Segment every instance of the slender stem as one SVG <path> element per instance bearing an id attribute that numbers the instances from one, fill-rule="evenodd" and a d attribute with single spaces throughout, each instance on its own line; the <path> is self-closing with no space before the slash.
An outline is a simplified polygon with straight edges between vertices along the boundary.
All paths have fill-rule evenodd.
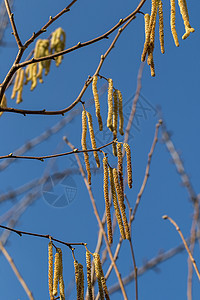
<path id="1" fill-rule="evenodd" d="M 121 25 L 124 23 L 127 23 L 121 28 L 120 28 L 116 36 L 108 49 L 105 54 L 101 56 L 100 62 L 94 75 L 98 74 L 102 66 L 105 59 L 110 52 L 113 48 L 115 44 L 121 33 L 135 17 L 136 14 L 139 13 L 140 8 L 142 7 L 146 0 L 141 0 L 139 4 L 135 10 L 128 16 L 124 19 L 120 19 L 120 21 L 112 28 L 107 32 L 100 36 L 94 39 L 87 42 L 81 44 L 80 42 L 75 46 L 71 48 L 52 55 L 37 59 L 34 58 L 28 61 L 24 62 L 20 64 L 18 63 L 21 58 L 23 52 L 18 55 L 13 65 L 4 80 L 0 92 L 0 99 L 2 99 L 4 93 L 12 77 L 17 70 L 18 69 L 32 63 L 38 62 L 50 59 L 53 59 L 58 56 L 66 54 L 79 48 L 87 45 L 92 44 L 104 38 L 106 38 Z M 57 111 L 46 111 L 45 109 L 36 111 L 18 109 L 10 108 L 0 108 L 0 112 L 10 112 L 17 113 L 25 115 L 29 114 L 44 115 L 63 115 L 74 107 L 80 102 L 83 95 L 88 87 L 92 81 L 93 76 L 89 78 L 85 83 L 79 95 L 75 101 L 71 105 L 64 109 Z M 26 48 L 26 42 L 24 46 Z"/>
<path id="2" fill-rule="evenodd" d="M 0 249 L 9 263 L 15 274 L 25 291 L 27 295 L 30 300 L 34 300 L 33 296 L 26 283 L 19 272 L 13 260 L 3 245 L 1 241 L 0 242 Z"/>
<path id="3" fill-rule="evenodd" d="M 131 216 L 131 219 L 134 219 L 135 217 L 136 212 L 139 205 L 140 201 L 141 198 L 143 193 L 146 186 L 149 175 L 150 166 L 152 157 L 156 144 L 158 140 L 158 132 L 160 125 L 161 127 L 162 121 L 163 120 L 158 120 L 160 121 L 156 124 L 156 128 L 154 138 L 151 149 L 148 155 L 148 160 L 146 168 L 145 175 L 142 185 L 138 194 L 137 198 L 133 212 Z"/>
<path id="4" fill-rule="evenodd" d="M 73 247 L 71 246 L 78 245 L 83 245 L 84 247 L 85 243 L 81 242 L 82 243 L 68 243 L 54 238 L 50 235 L 47 234 L 47 235 L 40 234 L 34 233 L 23 231 L 18 230 L 11 228 L 1 225 L 0 224 L 0 228 L 1 228 L 14 232 L 20 236 L 24 235 L 28 235 L 36 237 L 47 238 L 47 239 L 51 238 L 51 240 L 53 240 L 59 243 L 63 244 L 67 246 L 72 250 Z"/>
<path id="5" fill-rule="evenodd" d="M 10 159 L 8 158 L 17 159 L 27 159 L 43 161 L 46 159 L 54 158 L 59 157 L 66 156 L 71 154 L 78 153 L 90 152 L 99 151 L 104 148 L 112 144 L 115 141 L 112 141 L 104 145 L 94 149 L 80 150 L 77 149 L 77 148 L 72 151 L 63 153 L 56 154 L 45 156 L 38 156 L 40 157 L 32 156 L 25 156 L 13 155 L 12 153 L 8 155 L 2 156 L 0 156 L 0 159 Z"/>
<path id="6" fill-rule="evenodd" d="M 12 13 L 11 12 L 10 6 L 8 0 L 4 0 L 4 1 L 7 11 L 10 21 L 13 31 L 14 36 L 15 38 L 19 49 L 23 47 L 22 43 L 19 37 L 16 26 L 14 20 L 14 14 Z"/>
<path id="7" fill-rule="evenodd" d="M 193 257 L 191 252 L 183 235 L 179 227 L 175 221 L 170 217 L 166 215 L 165 215 L 161 218 L 166 219 L 168 219 L 174 226 L 178 232 L 182 240 L 186 250 L 188 253 L 190 259 L 192 263 L 197 275 L 199 280 L 200 280 L 200 273 L 198 269 L 194 258 Z"/>

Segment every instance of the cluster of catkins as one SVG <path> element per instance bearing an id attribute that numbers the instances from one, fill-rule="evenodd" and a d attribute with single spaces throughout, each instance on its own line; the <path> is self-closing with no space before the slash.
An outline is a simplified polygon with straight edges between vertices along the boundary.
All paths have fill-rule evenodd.
<path id="1" fill-rule="evenodd" d="M 63 273 L 62 252 L 60 248 L 56 248 L 55 258 L 54 263 L 54 268 L 53 265 L 53 243 L 49 241 L 48 250 L 48 280 L 50 300 L 54 300 L 59 298 L 61 300 L 65 300 Z M 92 286 L 91 269 L 91 255 L 93 256 L 95 271 L 96 278 L 97 278 L 100 297 L 101 300 L 110 299 L 109 296 L 105 278 L 104 275 L 101 262 L 100 257 L 98 253 L 91 253 L 87 248 L 86 253 L 87 279 L 88 295 L 88 300 L 93 300 L 94 298 Z M 76 285 L 77 295 L 77 299 L 84 300 L 84 278 L 83 265 L 74 258 L 75 279 Z M 59 286 L 59 297 L 58 294 L 58 284 Z"/>
<path id="2" fill-rule="evenodd" d="M 59 286 L 60 300 L 65 300 L 64 288 L 63 273 L 62 254 L 62 252 L 60 248 L 56 248 L 56 251 L 54 263 L 54 271 L 53 268 L 53 243 L 51 242 L 49 242 L 48 249 L 48 265 L 49 263 L 48 272 L 48 278 L 49 288 L 50 300 L 54 300 L 55 299 L 54 296 L 57 296 L 58 290 L 58 284 L 59 282 Z"/>
<path id="3" fill-rule="evenodd" d="M 11 97 L 13 99 L 15 98 L 17 93 L 16 103 L 22 102 L 22 93 L 24 84 L 27 84 L 30 80 L 31 84 L 31 91 L 35 88 L 37 84 L 37 79 L 41 84 L 43 81 L 42 75 L 44 70 L 46 76 L 50 70 L 51 60 L 45 60 L 40 62 L 34 62 L 28 65 L 25 70 L 21 68 L 17 70 Z M 39 58 L 48 56 L 52 54 L 55 54 L 65 49 L 65 45 L 66 35 L 62 28 L 57 28 L 51 35 L 51 39 L 41 39 L 37 40 L 34 51 L 34 58 Z M 62 55 L 55 57 L 56 66 L 59 66 L 62 60 Z"/>
<path id="4" fill-rule="evenodd" d="M 151 72 L 151 76 L 155 76 L 155 69 L 154 65 L 153 56 L 155 36 L 155 32 L 157 12 L 159 16 L 159 36 L 161 52 L 163 55 L 165 51 L 164 48 L 164 41 L 163 18 L 163 7 L 162 0 L 151 0 L 151 15 L 147 14 L 144 15 L 145 25 L 145 41 L 143 51 L 141 58 L 142 61 L 145 61 L 146 55 L 148 54 L 147 62 L 150 67 Z M 187 38 L 190 34 L 190 33 L 196 31 L 191 26 L 189 22 L 189 18 L 186 0 L 178 0 L 178 3 L 180 10 L 184 23 L 185 29 L 185 33 L 182 37 L 183 40 Z M 175 26 L 175 0 L 170 0 L 171 10 L 170 22 L 171 26 L 171 30 L 175 44 L 178 48 L 179 44 L 177 33 Z"/>
<path id="5" fill-rule="evenodd" d="M 115 89 L 113 92 L 113 83 L 112 79 L 108 79 L 108 106 L 107 127 L 113 132 L 113 139 L 117 139 L 118 123 L 118 115 L 119 117 L 119 132 L 122 136 L 124 134 L 123 130 L 123 126 L 124 120 L 123 114 L 122 95 L 120 91 Z M 82 115 L 82 138 L 81 140 L 82 150 L 86 151 L 84 154 L 84 158 L 86 167 L 88 182 L 91 186 L 91 173 L 89 160 L 89 156 L 87 152 L 87 147 L 86 143 L 87 129 L 87 122 L 89 129 L 91 144 L 93 149 L 96 149 L 96 144 L 93 126 L 92 115 L 83 108 Z M 99 126 L 99 130 L 102 131 L 103 129 L 103 125 L 102 118 L 100 112 L 100 106 L 98 93 L 97 86 L 97 81 L 98 77 L 96 74 L 93 78 L 92 87 L 95 105 L 96 114 Z M 100 163 L 97 151 L 92 151 L 98 168 L 100 167 Z M 116 143 L 117 142 L 113 142 L 113 154 L 117 157 Z"/>
<path id="6" fill-rule="evenodd" d="M 123 164 L 122 147 L 122 143 L 117 142 L 117 150 L 118 164 L 118 168 L 113 168 L 108 164 L 108 160 L 105 155 L 103 159 L 104 183 L 104 192 L 105 206 L 106 214 L 107 228 L 108 240 L 111 245 L 113 241 L 112 226 L 110 209 L 108 177 L 110 182 L 111 192 L 112 199 L 116 217 L 120 232 L 122 238 L 130 240 L 130 232 L 125 210 L 124 197 L 124 193 L 123 170 Z M 126 143 L 124 143 L 123 146 L 125 150 L 126 154 L 127 162 L 127 179 L 129 188 L 132 188 L 132 174 L 131 155 L 130 146 Z"/>

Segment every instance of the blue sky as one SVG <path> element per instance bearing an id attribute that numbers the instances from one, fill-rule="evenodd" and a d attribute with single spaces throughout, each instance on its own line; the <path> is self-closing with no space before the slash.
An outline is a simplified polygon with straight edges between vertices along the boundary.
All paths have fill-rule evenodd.
<path id="1" fill-rule="evenodd" d="M 157 77 L 151 78 L 149 67 L 145 66 L 142 79 L 142 87 L 137 116 L 131 129 L 130 145 L 132 150 L 133 172 L 134 185 L 132 190 L 126 189 L 127 197 L 133 207 L 143 179 L 149 152 L 151 146 L 158 117 L 155 112 L 157 105 L 161 106 L 164 119 L 168 128 L 172 133 L 172 139 L 184 162 L 185 167 L 192 181 L 195 191 L 199 194 L 200 158 L 200 145 L 198 136 L 200 131 L 199 116 L 200 107 L 199 100 L 199 15 L 200 3 L 191 4 L 187 0 L 191 24 L 196 30 L 187 40 L 182 41 L 181 37 L 184 33 L 184 26 L 177 6 L 177 30 L 180 42 L 180 48 L 175 47 L 170 30 L 169 21 L 169 0 L 164 5 L 165 55 L 160 53 L 157 27 L 154 59 Z M 44 161 L 18 160 L 0 172 L 1 185 L 0 190 L 2 194 L 25 184 L 42 176 L 47 168 L 52 168 L 52 172 L 59 172 L 69 169 L 74 171 L 69 180 L 76 192 L 71 204 L 61 208 L 56 208 L 48 204 L 45 197 L 41 197 L 30 206 L 19 219 L 16 229 L 49 235 L 67 242 L 87 242 L 89 250 L 94 252 L 97 240 L 98 227 L 85 185 L 74 164 L 72 156 L 58 158 L 53 161 Z M 176 220 L 186 237 L 189 235 L 192 221 L 193 207 L 189 199 L 186 189 L 181 186 L 181 179 L 177 173 L 164 144 L 159 141 L 153 155 L 149 179 L 133 224 L 132 236 L 137 266 L 141 267 L 145 261 L 154 257 L 162 250 L 166 251 L 181 242 L 177 232 L 168 222 L 162 220 L 162 215 L 167 214 Z M 25 86 L 23 94 L 23 102 L 17 107 L 31 109 L 61 109 L 69 105 L 78 95 L 88 75 L 93 75 L 97 67 L 101 55 L 106 51 L 115 35 L 113 32 L 110 38 L 68 54 L 64 58 L 59 68 L 52 64 L 50 72 L 32 93 L 29 85 Z M 86 41 L 102 34 L 116 24 L 120 18 L 124 18 L 136 8 L 138 2 L 127 0 L 125 4 L 120 1 L 106 1 L 78 1 L 71 9 L 49 28 L 42 37 L 46 38 L 58 27 L 62 27 L 66 33 L 66 48 L 70 47 L 79 42 Z M 140 13 L 122 34 L 101 69 L 101 75 L 113 79 L 114 86 L 122 92 L 124 101 L 125 127 L 131 103 L 137 84 L 137 77 L 144 40 L 144 20 Z M 47 272 L 47 240 L 11 234 L 6 246 L 36 299 L 48 299 Z M 187 253 L 183 252 L 158 266 L 160 273 L 156 269 L 146 272 L 139 280 L 139 299 L 187 299 Z M 0 120 L 1 124 L 1 155 L 8 154 L 42 133 L 63 119 L 63 116 L 26 116 L 4 113 Z M 31 2 L 22 0 L 14 3 L 15 21 L 23 43 L 48 20 L 49 16 L 53 16 L 66 6 L 68 2 L 61 0 L 55 4 L 45 0 Z M 68 151 L 69 149 L 63 141 L 63 136 L 67 136 L 76 147 L 80 149 L 81 129 L 81 117 L 77 110 L 77 115 L 57 133 L 44 142 L 30 150 L 26 155 L 37 156 Z M 5 259 L 1 254 L 0 283 L 1 295 L 5 300 L 28 299 Z M 12 65 L 17 49 L 9 25 L 3 40 L 8 44 L 0 48 L 1 72 L 1 82 Z M 100 215 L 104 213 L 103 183 L 101 170 L 92 176 L 92 188 Z M 128 242 L 124 241 L 117 263 L 123 278 L 133 269 Z M 67 288 L 73 278 L 73 260 L 70 250 L 62 246 L 64 263 L 64 280 Z M 14 202 L 8 201 L 2 204 L 0 220 L 13 205 L 19 203 L 25 195 L 19 195 Z M 103 120 L 105 124 L 107 111 L 106 92 L 100 97 Z M 75 256 L 85 266 L 84 258 L 85 250 L 82 246 L 76 247 Z M 194 274 L 193 296 L 196 300 L 200 290 L 196 274 Z M 134 284 L 132 281 L 126 288 L 129 299 L 133 299 Z M 98 136 L 97 146 L 106 143 L 107 136 L 105 132 Z M 94 119 L 95 133 L 98 129 L 93 104 L 88 108 Z M 90 86 L 83 98 L 83 102 L 92 99 L 92 91 Z M 14 100 L 10 100 L 11 88 L 6 91 L 9 107 L 15 106 Z M 113 270 L 108 282 L 108 287 L 117 281 Z M 141 12 L 150 12 L 150 0 L 146 3 Z M 196 244 L 194 255 L 198 266 L 199 248 Z M 113 253 L 119 237 L 117 230 L 114 237 Z M 119 292 L 112 295 L 111 299 L 123 299 Z M 35 46 L 31 45 L 24 55 L 24 59 Z M 109 153 L 109 161 L 116 166 L 116 161 Z M 62 193 L 63 186 L 56 186 L 56 193 Z M 98 86 L 99 90 L 105 83 L 102 78 Z M 74 289 L 69 299 L 75 299 Z M 40 185 L 38 190 L 44 192 L 44 186 Z M 81 109 L 81 105 L 77 105 L 76 110 Z M 104 271 L 109 265 L 107 260 Z"/>

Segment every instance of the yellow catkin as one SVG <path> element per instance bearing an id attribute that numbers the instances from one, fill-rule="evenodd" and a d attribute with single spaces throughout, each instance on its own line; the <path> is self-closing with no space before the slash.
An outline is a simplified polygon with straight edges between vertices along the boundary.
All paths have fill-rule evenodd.
<path id="1" fill-rule="evenodd" d="M 108 164 L 107 157 L 104 157 L 103 159 L 103 163 L 104 179 L 104 183 L 103 185 L 104 191 L 105 207 L 106 215 L 107 226 L 108 240 L 111 245 L 113 241 L 112 230 L 112 225 L 110 209 L 109 199 L 108 186 Z"/>
<path id="2" fill-rule="evenodd" d="M 127 164 L 127 169 L 128 181 L 128 185 L 131 190 L 132 186 L 132 171 L 131 156 L 130 146 L 126 143 L 123 144 L 123 145 L 126 152 Z"/>
<path id="3" fill-rule="evenodd" d="M 113 100 L 114 104 L 113 109 L 113 118 L 112 122 L 113 128 L 113 139 L 114 141 L 117 137 L 117 133 L 118 117 L 118 101 L 117 92 L 116 89 L 113 93 Z M 117 156 L 116 142 L 113 142 L 112 147 L 113 151 L 113 155 L 116 156 Z"/>
<path id="4" fill-rule="evenodd" d="M 170 0 L 171 10 L 170 20 L 171 30 L 175 45 L 178 47 L 179 47 L 178 35 L 177 34 L 175 24 L 176 17 L 175 16 L 175 11 L 176 13 L 175 6 L 175 0 Z"/>
<path id="5" fill-rule="evenodd" d="M 118 179 L 118 173 L 116 169 L 114 167 L 113 172 L 114 182 L 117 193 L 118 201 L 119 201 L 119 205 L 121 213 L 124 226 L 126 239 L 130 240 L 130 232 L 128 223 L 125 210 L 124 197 L 121 190 Z"/>
<path id="6" fill-rule="evenodd" d="M 87 112 L 88 124 L 90 136 L 90 138 L 93 150 L 94 149 L 98 147 L 96 147 L 96 143 L 93 127 L 92 117 L 91 114 L 89 112 Z M 98 168 L 100 167 L 100 163 L 99 158 L 97 151 L 94 151 L 93 153 L 96 163 L 96 164 Z"/>
<path id="7" fill-rule="evenodd" d="M 87 128 L 86 112 L 87 111 L 83 110 L 82 115 L 82 137 L 81 142 L 82 146 L 82 150 L 87 150 L 86 140 Z M 88 180 L 89 185 L 91 185 L 91 173 L 89 160 L 89 156 L 87 152 L 84 152 L 84 157 L 86 168 Z"/>
<path id="8" fill-rule="evenodd" d="M 96 74 L 93 78 L 92 84 L 92 88 L 94 99 L 96 112 L 97 120 L 98 118 L 99 130 L 102 131 L 103 129 L 103 124 L 100 112 L 100 106 L 98 93 L 97 88 L 97 81 L 98 77 Z"/>
<path id="9" fill-rule="evenodd" d="M 118 117 L 118 100 L 117 93 L 116 89 L 113 93 L 114 106 L 113 107 L 113 131 L 116 131 L 117 134 Z"/>
<path id="10" fill-rule="evenodd" d="M 75 276 L 76 285 L 77 293 L 77 300 L 84 300 L 84 281 L 83 266 L 75 260 L 74 260 Z"/>
<path id="11" fill-rule="evenodd" d="M 91 258 L 90 253 L 87 249 L 86 251 L 86 257 L 87 273 L 87 280 L 88 294 L 88 298 L 86 299 L 90 300 L 93 300 L 92 283 L 91 278 Z"/>
<path id="12" fill-rule="evenodd" d="M 122 192 L 123 193 L 124 193 L 123 180 L 123 164 L 122 151 L 121 147 L 122 147 L 121 143 L 117 143 L 117 149 L 118 165 L 119 181 Z"/>
<path id="13" fill-rule="evenodd" d="M 110 300 L 110 299 L 108 291 L 106 284 L 106 282 L 105 277 L 101 277 L 102 286 L 104 291 L 104 293 L 106 300 Z"/>
<path id="14" fill-rule="evenodd" d="M 24 78 L 25 74 L 24 69 L 21 69 L 20 75 L 19 82 L 17 89 L 18 94 L 17 95 L 16 103 L 18 104 L 22 102 L 23 101 L 22 98 L 22 94 L 24 82 Z"/>
<path id="15" fill-rule="evenodd" d="M 150 38 L 150 40 L 148 48 L 148 57 L 147 62 L 149 66 L 150 64 L 151 76 L 155 76 L 155 68 L 153 58 L 154 43 L 153 43 Z M 145 36 L 147 39 L 147 36 L 149 28 L 150 15 L 149 14 L 145 14 L 144 16 L 145 24 Z M 154 23 L 153 26 L 155 30 L 155 22 L 157 20 L 154 20 Z M 155 35 L 151 35 L 151 38 L 155 39 L 154 38 Z M 154 33 L 156 31 L 154 30 L 153 30 Z"/>
<path id="16" fill-rule="evenodd" d="M 7 108 L 7 100 L 5 95 L 4 93 L 0 106 L 2 108 Z M 2 110 L 0 113 L 0 117 L 3 113 L 3 112 Z"/>
<path id="17" fill-rule="evenodd" d="M 80 284 L 79 282 L 79 287 L 80 293 L 79 291 L 80 296 L 80 300 L 84 300 L 84 276 L 83 267 L 79 262 L 79 276 L 80 280 L 79 278 Z"/>
<path id="18" fill-rule="evenodd" d="M 186 31 L 184 35 L 182 37 L 183 40 L 187 38 L 190 34 L 190 33 L 195 31 L 195 29 L 191 27 L 190 23 L 189 22 L 189 18 L 187 6 L 186 0 L 178 0 L 178 2 L 180 9 L 181 14 L 184 22 L 185 30 Z"/>
<path id="19" fill-rule="evenodd" d="M 14 99 L 16 97 L 16 93 L 18 92 L 16 102 L 18 105 L 21 101 L 22 103 L 22 93 L 24 81 L 24 69 L 21 68 L 17 70 L 15 79 L 13 88 L 12 92 L 11 99 Z"/>
<path id="20" fill-rule="evenodd" d="M 63 273 L 63 269 L 62 256 L 62 252 L 60 248 L 57 249 L 57 250 L 59 253 L 60 264 L 59 279 L 59 288 L 60 296 L 60 300 L 65 300 L 64 286 Z"/>
<path id="21" fill-rule="evenodd" d="M 59 252 L 56 252 L 55 256 L 54 267 L 54 272 L 53 287 L 53 295 L 56 296 L 57 294 L 58 284 L 60 272 L 60 256 Z"/>
<path id="22" fill-rule="evenodd" d="M 52 242 L 49 242 L 48 247 L 48 282 L 49 290 L 50 300 L 53 300 L 54 299 L 53 294 L 53 246 Z"/>
<path id="23" fill-rule="evenodd" d="M 112 120 L 113 114 L 113 82 L 111 78 L 109 78 L 108 81 L 108 111 L 107 122 L 107 126 L 112 132 L 113 130 Z"/>
<path id="24" fill-rule="evenodd" d="M 59 27 L 52 33 L 51 40 L 51 49 L 52 53 L 57 53 L 64 50 L 65 49 L 66 35 L 64 31 L 61 27 Z M 61 55 L 57 57 L 55 57 L 56 66 L 59 66 L 63 58 L 63 56 Z"/>
<path id="25" fill-rule="evenodd" d="M 156 0 L 155 9 L 155 14 L 152 25 L 151 29 L 150 38 L 149 49 L 148 47 L 149 56 L 147 62 L 150 65 L 151 75 L 153 78 L 155 75 L 155 69 L 153 57 L 154 48 L 155 40 L 155 34 L 156 20 L 158 5 L 158 1 L 160 0 Z M 149 26 L 151 21 L 151 16 L 150 19 Z M 149 28 L 148 29 L 149 31 Z"/>
<path id="26" fill-rule="evenodd" d="M 116 90 L 118 99 L 119 116 L 119 131 L 121 135 L 124 135 L 123 128 L 124 123 L 123 110 L 123 100 L 121 92 L 118 90 Z"/>
<path id="27" fill-rule="evenodd" d="M 124 228 L 121 216 L 119 207 L 116 194 L 113 175 L 113 170 L 110 166 L 109 168 L 109 175 L 111 188 L 111 192 L 113 201 L 113 205 L 115 210 L 115 213 L 117 221 L 119 227 L 120 233 L 123 239 L 127 238 L 125 236 Z"/>
<path id="28" fill-rule="evenodd" d="M 102 269 L 100 257 L 98 253 L 93 253 L 94 260 L 95 272 L 97 278 L 99 290 L 100 299 L 103 300 L 104 300 L 104 292 L 102 284 L 102 282 L 101 278 L 104 277 Z"/>
<path id="29" fill-rule="evenodd" d="M 160 43 L 161 53 L 163 54 L 165 53 L 164 44 L 164 31 L 163 16 L 163 7 L 162 0 L 159 0 L 158 6 L 159 18 L 159 35 Z"/>
<path id="30" fill-rule="evenodd" d="M 143 51 L 141 58 L 141 61 L 145 61 L 146 55 L 148 51 L 150 40 L 151 32 L 154 25 L 155 17 L 156 19 L 157 9 L 157 0 L 152 0 L 151 13 L 149 24 L 148 32 L 147 32 L 145 41 Z"/>

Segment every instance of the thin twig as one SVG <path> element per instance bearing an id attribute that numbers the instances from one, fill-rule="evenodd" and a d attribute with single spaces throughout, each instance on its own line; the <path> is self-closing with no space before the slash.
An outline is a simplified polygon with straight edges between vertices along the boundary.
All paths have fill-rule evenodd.
<path id="1" fill-rule="evenodd" d="M 155 257 L 145 263 L 142 267 L 138 268 L 138 272 L 137 273 L 138 277 L 141 276 L 149 270 L 155 269 L 158 265 L 167 260 L 173 257 L 181 252 L 185 250 L 184 244 L 180 244 L 180 245 L 169 250 L 165 252 L 161 252 Z M 125 286 L 126 285 L 135 279 L 135 271 L 132 271 L 129 275 L 123 278 L 123 282 Z M 109 290 L 109 294 L 112 294 L 116 292 L 120 289 L 120 287 L 118 283 L 116 283 L 110 287 Z M 186 240 L 189 242 L 190 242 L 190 237 Z M 199 237 L 199 234 L 196 238 L 196 242 Z"/>
<path id="2" fill-rule="evenodd" d="M 12 231 L 13 232 L 14 232 L 20 236 L 24 235 L 28 235 L 36 237 L 47 238 L 48 240 L 51 236 L 51 240 L 53 240 L 59 243 L 63 244 L 67 246 L 72 250 L 73 247 L 71 247 L 77 245 L 81 245 L 85 246 L 85 243 L 82 242 L 78 243 L 68 243 L 54 238 L 50 235 L 48 234 L 46 235 L 34 233 L 23 231 L 18 230 L 11 228 L 1 225 L 0 224 L 0 228 L 1 228 Z"/>
<path id="3" fill-rule="evenodd" d="M 0 95 L 0 99 L 2 99 L 4 93 L 11 79 L 14 74 L 18 69 L 27 65 L 33 63 L 50 59 L 50 58 L 54 58 L 58 56 L 63 55 L 79 48 L 96 42 L 104 38 L 106 38 L 123 23 L 127 23 L 121 28 L 120 28 L 116 36 L 108 49 L 105 54 L 101 56 L 100 62 L 94 75 L 98 74 L 102 66 L 105 59 L 110 52 L 113 48 L 115 44 L 121 33 L 135 17 L 135 16 L 139 11 L 141 7 L 142 7 L 146 0 L 141 0 L 137 8 L 128 16 L 124 19 L 120 19 L 120 21 L 112 28 L 107 32 L 99 37 L 96 38 L 88 42 L 82 43 L 84 44 L 79 43 L 75 46 L 71 48 L 52 55 L 37 59 L 34 58 L 29 61 L 19 64 L 22 55 L 20 51 L 18 54 L 13 65 L 4 80 L 1 88 Z M 0 111 L 5 112 L 10 112 L 17 113 L 25 115 L 29 114 L 44 115 L 63 115 L 70 110 L 80 102 L 83 95 L 88 87 L 92 81 L 93 77 L 89 77 L 85 83 L 79 95 L 75 101 L 71 105 L 64 109 L 57 111 L 46 111 L 45 109 L 36 111 L 18 109 L 10 108 L 0 108 Z"/>
<path id="4" fill-rule="evenodd" d="M 198 269 L 194 258 L 193 257 L 191 252 L 183 235 L 179 227 L 175 221 L 170 217 L 166 215 L 165 215 L 161 218 L 166 219 L 168 219 L 174 226 L 178 232 L 188 253 L 189 256 L 195 270 L 199 280 L 200 280 L 200 274 Z"/>
<path id="5" fill-rule="evenodd" d="M 194 249 L 196 237 L 196 227 L 199 217 L 199 204 L 197 201 L 194 205 L 194 214 L 191 228 L 191 232 L 190 237 L 191 235 L 190 246 L 190 250 L 192 254 Z M 188 258 L 188 274 L 187 291 L 187 296 L 188 300 L 192 300 L 192 282 L 193 272 L 192 263 L 189 257 Z"/>
<path id="6" fill-rule="evenodd" d="M 0 156 L 0 159 L 27 159 L 43 161 L 46 159 L 54 158 L 59 157 L 66 156 L 71 154 L 78 153 L 90 152 L 99 151 L 104 148 L 112 144 L 115 141 L 112 141 L 104 145 L 94 149 L 80 150 L 79 151 L 76 147 L 73 151 L 62 153 L 56 154 L 45 156 L 38 156 L 40 157 L 32 156 L 21 156 L 13 155 L 13 153 L 8 154 L 10 155 Z"/>
<path id="7" fill-rule="evenodd" d="M 34 300 L 33 296 L 26 283 L 19 272 L 13 260 L 3 245 L 1 241 L 0 242 L 0 249 L 9 263 L 15 274 L 25 291 L 27 295 L 30 300 Z"/>
<path id="8" fill-rule="evenodd" d="M 156 124 L 156 128 L 154 138 L 151 149 L 148 155 L 148 160 L 145 172 L 145 176 L 142 185 L 138 194 L 134 209 L 132 214 L 131 219 L 134 219 L 135 217 L 135 215 L 143 193 L 146 186 L 149 175 L 150 166 L 152 157 L 156 144 L 158 140 L 158 132 L 160 125 L 161 127 L 162 121 L 163 120 L 158 120 L 160 121 Z"/>
<path id="9" fill-rule="evenodd" d="M 18 33 L 14 20 L 14 14 L 12 13 L 11 12 L 10 6 L 8 0 L 4 0 L 7 11 L 10 21 L 13 31 L 13 34 L 15 38 L 19 49 L 23 46 L 18 34 Z"/>

